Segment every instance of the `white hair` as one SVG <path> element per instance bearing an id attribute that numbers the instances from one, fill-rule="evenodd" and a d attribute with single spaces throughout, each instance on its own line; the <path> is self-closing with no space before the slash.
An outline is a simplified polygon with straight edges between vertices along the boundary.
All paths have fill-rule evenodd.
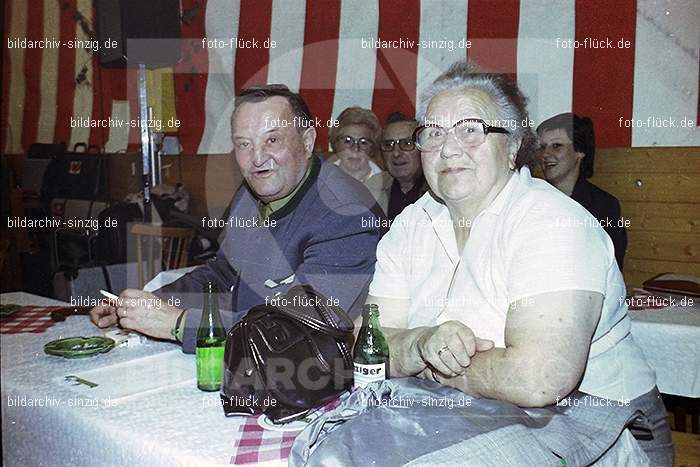
<path id="1" fill-rule="evenodd" d="M 499 117 L 499 124 L 489 123 L 493 125 L 507 128 L 510 132 L 508 136 L 511 141 L 520 142 L 520 147 L 516 160 L 516 167 L 519 168 L 530 163 L 534 152 L 536 138 L 530 126 L 526 107 L 527 99 L 507 74 L 483 72 L 476 66 L 465 61 L 460 61 L 453 64 L 446 72 L 441 75 L 422 93 L 418 108 L 417 117 L 420 124 L 424 124 L 426 111 L 431 100 L 437 95 L 445 91 L 475 89 L 483 91 L 491 97 L 498 111 Z"/>

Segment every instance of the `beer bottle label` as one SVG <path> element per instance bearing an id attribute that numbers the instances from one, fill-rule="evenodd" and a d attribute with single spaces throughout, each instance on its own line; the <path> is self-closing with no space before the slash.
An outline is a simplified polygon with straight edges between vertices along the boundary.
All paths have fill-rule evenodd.
<path id="1" fill-rule="evenodd" d="M 373 382 L 386 380 L 386 363 L 374 364 L 362 364 L 354 362 L 354 388 L 358 387 L 363 388 Z"/>

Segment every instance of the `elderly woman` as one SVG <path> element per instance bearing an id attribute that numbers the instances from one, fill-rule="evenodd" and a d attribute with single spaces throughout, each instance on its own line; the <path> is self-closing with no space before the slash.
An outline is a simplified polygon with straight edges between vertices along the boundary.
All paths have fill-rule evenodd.
<path id="1" fill-rule="evenodd" d="M 364 183 L 372 176 L 381 172 L 380 167 L 371 160 L 378 152 L 378 141 L 381 130 L 378 119 L 372 111 L 358 107 L 351 107 L 344 110 L 338 117 L 338 125 L 331 128 L 329 133 L 330 145 L 338 158 L 335 163 L 344 171 L 354 178 Z"/>
<path id="2" fill-rule="evenodd" d="M 531 178 L 527 163 L 534 150 L 534 136 L 527 126 L 526 100 L 507 75 L 481 74 L 464 63 L 457 63 L 434 82 L 425 94 L 414 139 L 422 154 L 422 167 L 431 190 L 400 214 L 378 246 L 375 272 L 367 303 L 378 303 L 391 352 L 391 375 L 430 378 L 476 396 L 502 400 L 527 408 L 555 404 L 576 389 L 603 398 L 632 404 L 646 415 L 652 426 L 651 440 L 638 442 L 655 464 L 672 465 L 673 451 L 664 408 L 655 384 L 655 376 L 632 337 L 625 302 L 625 285 L 615 262 L 612 242 L 584 208 L 544 181 Z"/>
<path id="3" fill-rule="evenodd" d="M 595 140 L 593 123 L 589 117 L 581 117 L 573 113 L 563 113 L 552 117 L 541 123 L 537 129 L 539 141 L 538 157 L 546 180 L 586 208 L 598 220 L 605 231 L 612 239 L 618 265 L 622 271 L 627 241 L 627 233 L 621 221 L 620 203 L 614 196 L 599 188 L 588 181 L 594 172 Z"/>

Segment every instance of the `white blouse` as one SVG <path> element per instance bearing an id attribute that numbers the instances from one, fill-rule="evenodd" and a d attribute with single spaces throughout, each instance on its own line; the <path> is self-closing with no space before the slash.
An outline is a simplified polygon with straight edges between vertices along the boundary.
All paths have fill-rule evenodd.
<path id="1" fill-rule="evenodd" d="M 521 299 L 543 293 L 567 290 L 586 290 L 604 294 L 602 314 L 594 335 L 580 391 L 615 400 L 630 400 L 651 390 L 655 385 L 655 374 L 649 367 L 630 333 L 631 323 L 626 311 L 624 280 L 615 260 L 613 243 L 590 213 L 577 203 L 544 181 L 532 178 L 527 167 L 516 172 L 488 208 L 477 215 L 472 224 L 469 238 L 460 256 L 458 250 L 451 218 L 446 206 L 433 198 L 429 192 L 399 215 L 378 245 L 375 273 L 369 292 L 371 296 L 411 300 L 408 315 L 409 328 L 437 325 L 449 320 L 459 320 L 472 329 L 476 336 L 492 340 L 500 347 L 505 347 L 504 332 L 509 305 Z"/>

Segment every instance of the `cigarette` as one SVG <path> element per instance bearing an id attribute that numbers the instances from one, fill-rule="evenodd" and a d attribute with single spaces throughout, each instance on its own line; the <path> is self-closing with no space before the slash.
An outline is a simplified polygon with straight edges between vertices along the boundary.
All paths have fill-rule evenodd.
<path id="1" fill-rule="evenodd" d="M 117 302 L 120 300 L 118 296 L 104 290 L 100 290 L 99 292 L 104 296 L 109 299 Z"/>

